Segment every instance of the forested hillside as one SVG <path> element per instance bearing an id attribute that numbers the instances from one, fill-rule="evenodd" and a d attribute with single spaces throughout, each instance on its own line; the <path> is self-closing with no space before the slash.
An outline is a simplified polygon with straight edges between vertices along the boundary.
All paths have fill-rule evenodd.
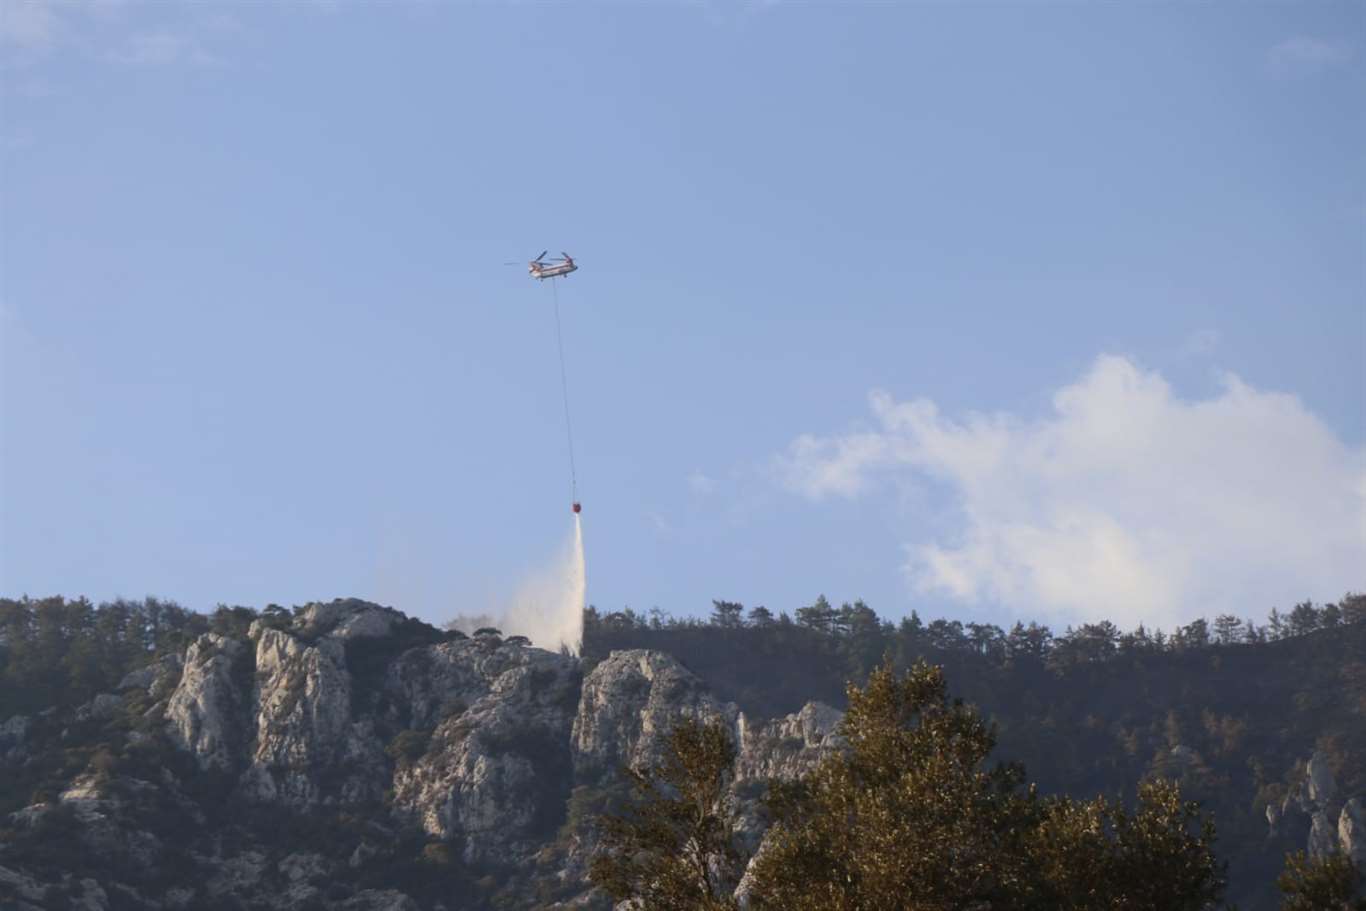
<path id="1" fill-rule="evenodd" d="M 943 666 L 956 694 L 979 706 L 999 726 L 999 755 L 1024 762 L 1033 780 L 1048 790 L 1080 796 L 1103 794 L 1131 797 L 1139 780 L 1158 776 L 1178 779 L 1184 793 L 1212 810 L 1219 829 L 1219 852 L 1230 862 L 1231 898 L 1244 907 L 1261 907 L 1287 850 L 1304 848 L 1310 826 L 1307 819 L 1286 821 L 1271 836 L 1266 806 L 1280 803 L 1302 781 L 1307 761 L 1317 751 L 1332 771 L 1341 795 L 1366 794 L 1366 597 L 1350 593 L 1334 604 L 1298 603 L 1286 613 L 1273 609 L 1264 623 L 1227 616 L 1197 620 L 1171 633 L 1138 629 L 1126 632 L 1106 621 L 1056 633 L 1041 624 L 1018 624 L 1008 631 L 993 625 L 911 617 L 893 626 L 860 601 L 835 607 L 823 597 L 789 615 L 717 600 L 707 621 L 634 613 L 588 611 L 584 653 L 588 664 L 619 648 L 652 648 L 675 655 L 720 695 L 763 718 L 794 711 L 810 698 L 843 707 L 845 680 L 863 681 L 886 655 L 902 670 L 921 658 Z"/>
<path id="2" fill-rule="evenodd" d="M 766 774 L 794 775 L 829 749 L 838 715 L 811 702 L 843 708 L 846 681 L 861 682 L 885 658 L 904 669 L 921 657 L 944 668 L 950 691 L 976 705 L 999 728 L 998 759 L 1019 760 L 1044 791 L 1131 801 L 1140 780 L 1168 777 L 1212 813 L 1219 830 L 1215 853 L 1229 864 L 1229 899 L 1247 911 L 1277 907 L 1273 883 L 1288 852 L 1336 840 L 1343 805 L 1366 794 L 1366 598 L 1350 594 L 1334 604 L 1301 604 L 1260 624 L 1228 617 L 1195 621 L 1170 634 L 1098 623 L 1056 633 L 1041 625 L 996 626 L 911 617 L 893 626 L 861 602 L 835 607 L 822 598 L 788 616 L 719 600 L 707 621 L 588 609 L 582 662 L 485 630 L 472 638 L 357 600 L 258 610 L 224 606 L 205 616 L 162 601 L 0 600 L 0 878 L 18 868 L 8 894 L 93 895 L 66 872 L 110 886 L 110 908 L 157 907 L 150 894 L 179 895 L 193 907 L 269 908 L 293 894 L 294 907 L 359 908 L 400 890 L 421 908 L 547 907 L 582 896 L 595 812 L 618 795 L 612 771 L 657 749 L 646 741 L 681 713 L 728 719 L 743 736 L 739 795 L 758 801 Z M 110 845 L 136 845 L 141 861 L 111 865 Z M 78 834 L 93 846 L 73 852 Z"/>

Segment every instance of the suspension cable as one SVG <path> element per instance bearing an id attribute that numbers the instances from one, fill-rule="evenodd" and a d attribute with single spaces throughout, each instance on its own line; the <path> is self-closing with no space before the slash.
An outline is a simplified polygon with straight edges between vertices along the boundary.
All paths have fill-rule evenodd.
<path id="1" fill-rule="evenodd" d="M 577 486 L 573 439 L 567 385 L 567 381 L 560 315 L 558 303 L 558 279 L 552 276 L 551 281 L 554 305 L 557 345 L 559 356 L 565 423 L 571 474 L 571 503 L 578 503 Z"/>

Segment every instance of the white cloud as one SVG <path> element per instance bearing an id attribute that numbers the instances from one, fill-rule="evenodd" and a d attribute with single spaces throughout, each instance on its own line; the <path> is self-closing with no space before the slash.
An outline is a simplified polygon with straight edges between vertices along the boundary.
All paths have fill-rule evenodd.
<path id="1" fill-rule="evenodd" d="M 1351 58 L 1351 49 L 1345 44 L 1304 36 L 1296 36 L 1281 42 L 1269 49 L 1268 58 L 1272 70 L 1284 74 L 1302 74 L 1315 73 L 1346 62 Z"/>
<path id="2" fill-rule="evenodd" d="M 828 437 L 800 436 L 777 461 L 778 476 L 789 489 L 815 500 L 831 496 L 853 497 L 898 480 L 940 484 L 952 496 L 958 523 L 954 536 L 907 542 L 905 571 L 915 589 L 944 593 L 963 602 L 998 601 L 1014 613 L 1072 621 L 1107 617 L 1128 626 L 1141 622 L 1167 627 L 1225 610 L 1248 616 L 1307 597 L 1330 598 L 1366 582 L 1366 449 L 1347 446 L 1293 396 L 1256 390 L 1233 375 L 1224 376 L 1221 393 L 1203 400 L 1180 399 L 1162 377 L 1118 356 L 1101 356 L 1080 380 L 1055 392 L 1051 414 L 1033 421 L 1006 414 L 948 418 L 925 399 L 899 403 L 880 391 L 870 395 L 876 428 Z"/>

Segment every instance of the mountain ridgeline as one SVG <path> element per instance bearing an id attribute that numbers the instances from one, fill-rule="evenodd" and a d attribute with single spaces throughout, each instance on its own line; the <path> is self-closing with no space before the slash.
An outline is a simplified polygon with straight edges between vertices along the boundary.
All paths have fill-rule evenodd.
<path id="1" fill-rule="evenodd" d="M 1248 911 L 1278 907 L 1274 883 L 1288 851 L 1339 852 L 1366 866 L 1366 598 L 1350 594 L 1334 605 L 1302 604 L 1262 625 L 1230 617 L 1200 620 L 1169 634 L 1094 624 L 1057 634 L 1034 623 L 1012 629 L 912 617 L 894 627 L 860 602 L 835 608 L 823 598 L 789 616 L 718 600 L 709 621 L 586 610 L 582 659 L 537 648 L 521 637 L 438 629 L 390 609 L 355 600 L 197 614 L 164 601 L 0 600 L 0 905 L 22 909 L 444 909 L 610 907 L 588 882 L 603 812 L 621 808 L 629 790 L 620 770 L 658 766 L 667 736 L 680 721 L 721 722 L 736 744 L 731 790 L 740 849 L 752 854 L 764 840 L 767 782 L 798 779 L 844 745 L 839 733 L 847 681 L 862 684 L 883 661 L 903 670 L 921 658 L 944 667 L 949 687 L 997 725 L 996 759 L 1020 760 L 1043 791 L 1132 801 L 1141 780 L 1169 778 L 1213 816 L 1230 883 L 1226 898 Z"/>

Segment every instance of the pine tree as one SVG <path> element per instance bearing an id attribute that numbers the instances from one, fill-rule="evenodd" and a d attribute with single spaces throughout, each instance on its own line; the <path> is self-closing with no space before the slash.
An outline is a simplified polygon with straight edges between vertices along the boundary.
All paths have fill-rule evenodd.
<path id="1" fill-rule="evenodd" d="M 948 698 L 942 670 L 921 663 L 901 677 L 886 663 L 872 674 L 866 687 L 848 689 L 850 709 L 841 728 L 849 749 L 830 757 L 800 782 L 774 785 L 769 796 L 774 823 L 753 865 L 755 907 L 788 911 L 901 911 L 992 908 L 1049 911 L 1198 911 L 1215 906 L 1225 887 L 1223 868 L 1213 855 L 1214 824 L 1193 803 L 1183 802 L 1176 784 L 1157 781 L 1140 784 L 1137 809 L 1132 812 L 1102 799 L 1039 798 L 1018 764 L 987 764 L 996 736 L 975 710 Z"/>
<path id="2" fill-rule="evenodd" d="M 726 911 L 735 907 L 732 895 L 739 878 L 741 859 L 731 837 L 735 822 L 727 794 L 736 751 L 724 726 L 718 722 L 702 723 L 689 719 L 680 723 L 667 738 L 664 765 L 648 771 L 625 770 L 635 793 L 635 802 L 624 815 L 610 815 L 600 818 L 603 852 L 591 863 L 589 880 L 616 901 L 635 899 L 643 911 Z"/>
<path id="3" fill-rule="evenodd" d="M 994 733 L 972 709 L 948 699 L 941 670 L 921 663 L 901 678 L 887 664 L 873 673 L 864 689 L 849 687 L 849 710 L 842 729 L 851 749 L 826 760 L 816 771 L 794 785 L 774 785 L 769 802 L 776 822 L 754 864 L 756 905 L 764 908 L 887 911 L 923 907 L 971 907 L 973 903 L 1007 901 L 1029 878 L 1024 847 L 1019 841 L 1039 809 L 1032 794 L 1019 794 L 1024 772 L 1016 766 L 1001 765 L 986 771 L 981 766 L 994 746 Z"/>
<path id="4" fill-rule="evenodd" d="M 1287 854 L 1285 868 L 1277 880 L 1277 886 L 1285 896 L 1282 906 L 1283 911 L 1366 911 L 1366 898 L 1354 898 L 1360 877 L 1351 860 L 1341 853 L 1311 859 L 1303 851 Z"/>

